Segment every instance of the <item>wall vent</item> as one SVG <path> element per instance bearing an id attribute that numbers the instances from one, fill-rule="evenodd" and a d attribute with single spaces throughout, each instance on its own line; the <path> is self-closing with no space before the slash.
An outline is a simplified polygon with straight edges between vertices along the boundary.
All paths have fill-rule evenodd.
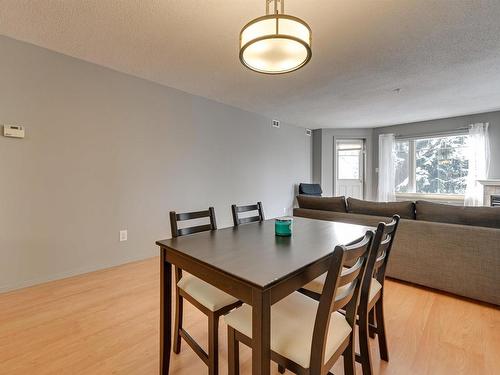
<path id="1" fill-rule="evenodd" d="M 310 129 L 306 129 L 306 134 L 307 136 L 311 136 L 312 134 L 312 130 Z"/>
<path id="2" fill-rule="evenodd" d="M 272 126 L 276 128 L 280 128 L 280 121 L 278 120 L 272 120 Z"/>

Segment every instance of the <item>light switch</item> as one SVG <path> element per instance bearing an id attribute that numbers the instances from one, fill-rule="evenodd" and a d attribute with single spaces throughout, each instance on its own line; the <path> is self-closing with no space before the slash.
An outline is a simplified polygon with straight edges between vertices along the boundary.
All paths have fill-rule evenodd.
<path id="1" fill-rule="evenodd" d="M 120 230 L 120 234 L 119 239 L 120 237 L 120 242 L 127 241 L 128 235 L 128 234 L 127 230 Z"/>

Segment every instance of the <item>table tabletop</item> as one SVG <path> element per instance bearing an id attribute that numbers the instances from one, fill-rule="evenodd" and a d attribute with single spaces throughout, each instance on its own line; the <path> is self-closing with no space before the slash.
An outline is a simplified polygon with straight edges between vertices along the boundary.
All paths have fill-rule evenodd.
<path id="1" fill-rule="evenodd" d="M 291 237 L 280 237 L 275 235 L 274 220 L 228 228 L 160 241 L 156 242 L 159 246 L 167 248 L 237 278 L 258 288 L 267 289 L 296 271 L 331 255 L 336 245 L 349 243 L 363 236 L 367 230 L 374 229 L 370 227 L 352 224 L 317 220 L 313 219 L 294 217 L 293 222 L 293 232 Z"/>
<path id="2" fill-rule="evenodd" d="M 371 227 L 296 217 L 293 223 L 292 237 L 279 237 L 275 235 L 274 220 L 211 231 L 155 242 L 161 247 L 160 298 L 160 374 L 169 374 L 172 327 L 172 266 L 179 267 L 243 301 L 252 305 L 252 375 L 270 375 L 271 305 L 285 297 L 328 270 L 330 258 L 336 245 L 350 243 L 363 236 Z"/>

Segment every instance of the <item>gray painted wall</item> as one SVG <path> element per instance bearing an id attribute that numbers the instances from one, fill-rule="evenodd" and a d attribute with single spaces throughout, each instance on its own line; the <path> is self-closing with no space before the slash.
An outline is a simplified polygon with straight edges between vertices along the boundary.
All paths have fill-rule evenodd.
<path id="1" fill-rule="evenodd" d="M 365 185 L 365 199 L 377 199 L 378 175 L 376 171 L 378 167 L 378 138 L 380 134 L 389 133 L 394 133 L 400 136 L 414 136 L 452 131 L 466 127 L 471 124 L 481 122 L 488 122 L 490 126 L 489 130 L 491 149 L 491 162 L 489 178 L 500 178 L 500 111 L 428 121 L 368 129 L 318 129 L 313 132 L 313 178 L 315 182 L 321 183 L 325 195 L 333 195 L 334 189 L 335 164 L 334 155 L 334 138 L 361 138 L 366 139 L 367 167 Z"/>
<path id="2" fill-rule="evenodd" d="M 321 176 L 322 154 L 322 129 L 317 129 L 312 131 L 312 181 L 315 183 L 321 184 Z"/>
<path id="3" fill-rule="evenodd" d="M 391 133 L 402 136 L 413 136 L 451 131 L 462 128 L 474 123 L 484 123 L 488 122 L 490 125 L 489 130 L 491 154 L 491 161 L 489 178 L 500 178 L 500 111 L 464 116 L 442 119 L 383 127 L 373 129 L 373 151 L 372 155 L 373 163 L 373 176 L 372 195 L 376 198 L 378 186 L 378 176 L 375 170 L 378 166 L 378 138 L 380 134 Z"/>
<path id="4" fill-rule="evenodd" d="M 0 123 L 25 125 L 27 137 L 22 140 L 0 137 L 0 290 L 6 290 L 157 255 L 154 240 L 170 237 L 168 210 L 185 211 L 215 206 L 219 227 L 231 226 L 230 204 L 263 201 L 267 217 L 282 215 L 293 203 L 295 183 L 311 180 L 312 138 L 305 135 L 305 129 L 284 124 L 279 129 L 271 128 L 270 119 L 133 77 L 4 37 L 0 37 Z M 120 229 L 128 229 L 128 242 L 118 242 Z"/>

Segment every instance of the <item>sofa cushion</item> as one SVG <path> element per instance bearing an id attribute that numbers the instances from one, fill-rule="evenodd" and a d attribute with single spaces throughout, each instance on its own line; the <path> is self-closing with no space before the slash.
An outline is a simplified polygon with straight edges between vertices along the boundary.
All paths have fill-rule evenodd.
<path id="1" fill-rule="evenodd" d="M 344 196 L 338 197 L 319 197 L 302 195 L 298 195 L 297 200 L 300 208 L 320 210 L 326 211 L 341 212 L 347 212 L 345 197 Z"/>
<path id="2" fill-rule="evenodd" d="M 425 221 L 476 226 L 496 228 L 500 228 L 500 207 L 472 207 L 456 206 L 425 201 L 416 201 L 416 219 Z"/>
<path id="3" fill-rule="evenodd" d="M 348 212 L 351 213 L 387 217 L 391 217 L 397 213 L 402 219 L 415 219 L 415 205 L 413 201 L 395 202 L 375 202 L 356 199 L 352 198 L 347 199 Z"/>

